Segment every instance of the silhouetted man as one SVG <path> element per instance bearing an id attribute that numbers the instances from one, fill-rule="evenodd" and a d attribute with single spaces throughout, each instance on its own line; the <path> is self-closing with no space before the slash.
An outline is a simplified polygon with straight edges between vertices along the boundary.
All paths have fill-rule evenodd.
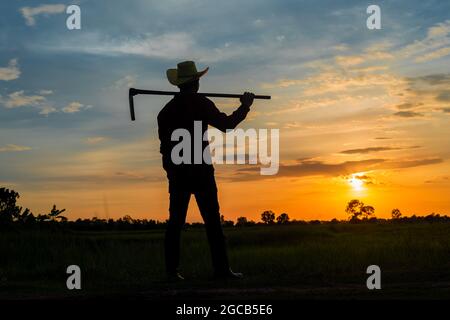
<path id="1" fill-rule="evenodd" d="M 196 94 L 199 89 L 199 80 L 208 70 L 208 68 L 198 73 L 194 62 L 186 61 L 178 64 L 176 69 L 167 69 L 167 76 L 170 83 L 179 87 L 180 91 L 161 111 L 158 116 L 158 128 L 163 166 L 168 176 L 170 197 L 169 218 L 165 238 L 165 250 L 166 270 L 170 279 L 177 280 L 182 280 L 183 276 L 179 273 L 180 239 L 181 231 L 185 221 L 191 194 L 194 194 L 205 225 L 210 248 L 215 278 L 242 278 L 242 274 L 232 272 L 229 266 L 224 236 L 221 225 L 218 198 L 213 165 L 205 162 L 203 156 L 200 164 L 194 164 L 194 121 L 201 121 L 202 131 L 202 138 L 209 124 L 224 132 L 228 129 L 234 129 L 240 122 L 244 120 L 253 102 L 254 94 L 246 92 L 241 98 L 241 106 L 230 115 L 220 112 L 212 101 L 205 97 Z M 190 133 L 191 141 L 190 163 L 175 164 L 171 156 L 173 147 L 181 142 L 171 140 L 173 131 L 177 129 L 185 129 Z M 208 141 L 203 141 L 202 149 L 209 153 Z"/>

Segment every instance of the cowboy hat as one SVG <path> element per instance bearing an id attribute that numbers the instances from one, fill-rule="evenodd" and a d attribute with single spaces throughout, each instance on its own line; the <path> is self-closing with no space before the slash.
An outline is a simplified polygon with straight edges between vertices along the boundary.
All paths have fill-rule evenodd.
<path id="1" fill-rule="evenodd" d="M 167 75 L 168 81 L 172 84 L 176 86 L 196 80 L 206 74 L 209 69 L 209 67 L 199 72 L 196 67 L 194 61 L 185 61 L 177 64 L 177 69 L 168 69 L 166 73 Z"/>

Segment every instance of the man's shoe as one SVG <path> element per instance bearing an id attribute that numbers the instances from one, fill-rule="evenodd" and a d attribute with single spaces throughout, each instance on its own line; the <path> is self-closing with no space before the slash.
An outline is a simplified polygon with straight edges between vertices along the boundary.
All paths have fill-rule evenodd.
<path id="1" fill-rule="evenodd" d="M 222 272 L 215 272 L 214 277 L 216 279 L 243 279 L 244 277 L 243 273 L 240 273 L 234 272 L 230 269 L 227 270 Z"/>
<path id="2" fill-rule="evenodd" d="M 173 282 L 178 281 L 182 281 L 186 279 L 178 272 L 170 272 L 168 273 L 167 274 L 167 280 Z"/>

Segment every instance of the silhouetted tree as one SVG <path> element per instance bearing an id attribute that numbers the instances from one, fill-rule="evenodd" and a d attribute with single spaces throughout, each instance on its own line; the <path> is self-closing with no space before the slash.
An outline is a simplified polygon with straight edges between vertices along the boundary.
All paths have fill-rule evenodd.
<path id="1" fill-rule="evenodd" d="M 133 219 L 130 215 L 125 215 L 122 219 L 123 222 L 127 224 L 133 224 L 134 220 Z"/>
<path id="2" fill-rule="evenodd" d="M 23 213 L 22 212 L 23 207 L 17 206 L 17 199 L 21 197 L 16 191 L 4 188 L 0 188 L 0 224 L 6 224 L 14 222 L 21 222 L 21 223 L 29 221 L 34 220 L 34 216 L 27 207 Z"/>
<path id="3" fill-rule="evenodd" d="M 348 202 L 345 212 L 346 211 L 350 216 L 351 214 L 350 220 L 353 221 L 359 221 L 361 217 L 362 218 L 367 219 L 374 214 L 375 210 L 373 206 L 365 205 L 362 201 L 355 199 L 354 199 Z"/>
<path id="4" fill-rule="evenodd" d="M 18 193 L 13 190 L 11 190 L 4 188 L 0 188 L 0 223 L 8 223 L 12 222 L 14 218 L 20 213 L 20 209 L 16 205 L 17 198 L 20 197 Z"/>
<path id="5" fill-rule="evenodd" d="M 266 224 L 273 224 L 275 219 L 275 213 L 273 211 L 269 210 L 268 211 L 264 211 L 261 215 L 261 220 Z"/>
<path id="6" fill-rule="evenodd" d="M 287 213 L 283 213 L 279 215 L 276 219 L 278 224 L 285 224 L 289 223 L 289 217 Z"/>
<path id="7" fill-rule="evenodd" d="M 248 223 L 247 218 L 245 217 L 238 217 L 237 219 L 236 226 L 246 226 Z"/>
<path id="8" fill-rule="evenodd" d="M 393 209 L 391 213 L 392 219 L 399 219 L 402 215 L 400 210 L 396 208 L 394 209 Z"/>
<path id="9" fill-rule="evenodd" d="M 359 208 L 360 208 L 362 204 L 363 203 L 358 200 L 354 199 L 355 200 L 352 200 L 348 203 L 345 212 L 352 216 L 350 217 L 351 221 L 353 219 L 358 220 L 358 219 L 360 212 Z"/>
<path id="10" fill-rule="evenodd" d="M 220 216 L 221 225 L 225 227 L 232 227 L 234 224 L 235 223 L 231 220 L 225 220 L 224 214 Z"/>
<path id="11" fill-rule="evenodd" d="M 56 208 L 56 204 L 55 206 L 54 204 L 49 214 L 51 221 L 68 221 L 66 220 L 68 219 L 60 214 L 66 211 L 66 209 L 64 209 L 60 210 Z"/>
<path id="12" fill-rule="evenodd" d="M 441 215 L 440 214 L 432 213 L 423 218 L 425 221 L 430 222 L 437 222 L 445 220 L 445 217 L 441 217 Z"/>
<path id="13" fill-rule="evenodd" d="M 65 209 L 60 210 L 56 208 L 56 204 L 55 206 L 54 204 L 49 214 L 40 214 L 36 217 L 36 221 L 39 222 L 65 222 L 67 221 L 67 218 L 63 216 L 59 215 L 64 212 L 65 212 Z"/>
<path id="14" fill-rule="evenodd" d="M 375 208 L 373 206 L 367 205 L 363 205 L 361 208 L 361 214 L 363 218 L 367 219 L 373 215 L 375 211 Z"/>
<path id="15" fill-rule="evenodd" d="M 26 224 L 32 224 L 36 222 L 36 219 L 33 214 L 30 210 L 31 209 L 26 208 L 23 213 L 19 215 L 18 219 L 18 223 L 19 222 Z"/>

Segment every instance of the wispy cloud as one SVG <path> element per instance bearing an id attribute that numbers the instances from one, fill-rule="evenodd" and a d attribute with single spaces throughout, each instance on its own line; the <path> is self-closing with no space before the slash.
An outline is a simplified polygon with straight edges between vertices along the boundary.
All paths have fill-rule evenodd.
<path id="1" fill-rule="evenodd" d="M 4 103 L 5 107 L 8 108 L 14 108 L 26 106 L 34 106 L 38 105 L 46 100 L 47 99 L 43 96 L 37 95 L 25 95 L 23 90 L 19 91 L 17 91 L 12 93 L 7 96 L 9 97 Z"/>
<path id="2" fill-rule="evenodd" d="M 28 26 L 32 26 L 36 24 L 36 16 L 42 15 L 46 16 L 56 14 L 63 13 L 65 10 L 66 6 L 63 4 L 44 4 L 46 5 L 42 5 L 35 7 L 24 7 L 20 8 L 20 11 L 25 19 L 25 21 Z"/>
<path id="3" fill-rule="evenodd" d="M 359 56 L 336 56 L 335 59 L 336 59 L 336 63 L 344 67 L 352 66 L 361 64 L 362 63 L 365 61 L 363 57 Z"/>
<path id="4" fill-rule="evenodd" d="M 239 174 L 229 177 L 233 180 L 255 180 L 259 179 L 291 177 L 320 176 L 336 176 L 347 175 L 359 172 L 363 172 L 377 170 L 400 169 L 410 168 L 441 163 L 444 161 L 439 158 L 428 158 L 426 159 L 404 160 L 372 159 L 353 161 L 349 161 L 338 163 L 326 163 L 321 161 L 307 160 L 299 161 L 299 164 L 285 165 L 280 165 L 278 174 L 275 176 L 262 176 L 258 174 L 260 169 L 256 167 L 247 167 L 238 170 Z"/>
<path id="5" fill-rule="evenodd" d="M 0 147 L 0 152 L 18 152 L 27 151 L 32 149 L 31 147 L 18 145 L 13 144 L 9 144 L 3 147 Z"/>
<path id="6" fill-rule="evenodd" d="M 346 175 L 358 172 L 367 171 L 379 164 L 384 162 L 384 159 L 367 159 L 369 160 L 349 161 L 331 164 L 320 161 L 310 160 L 301 160 L 298 164 L 286 165 L 287 164 L 280 165 L 278 174 L 271 178 L 288 177 L 297 177 L 312 176 L 316 175 L 321 176 L 333 176 Z M 267 177 L 259 175 L 259 168 L 253 167 L 249 167 L 245 168 L 239 169 L 239 174 L 231 178 L 234 180 L 251 180 L 265 178 Z"/>
<path id="7" fill-rule="evenodd" d="M 39 114 L 46 116 L 47 116 L 52 113 L 58 112 L 58 111 L 55 107 L 51 106 L 43 106 L 40 111 Z"/>
<path id="8" fill-rule="evenodd" d="M 86 34 L 81 40 L 85 44 L 81 46 L 77 43 L 65 43 L 55 49 L 75 52 L 80 52 L 93 54 L 114 56 L 121 55 L 137 55 L 151 58 L 170 59 L 176 59 L 183 56 L 193 56 L 193 52 L 199 52 L 199 46 L 191 34 L 183 32 L 173 32 L 161 34 L 148 34 L 132 38 L 105 38 L 98 34 Z"/>
<path id="9" fill-rule="evenodd" d="M 394 116 L 402 117 L 403 118 L 409 118 L 422 117 L 425 115 L 423 114 L 418 112 L 412 111 L 399 111 L 394 113 Z"/>
<path id="10" fill-rule="evenodd" d="M 333 46 L 333 48 L 334 50 L 342 52 L 345 51 L 349 50 L 349 46 L 346 44 L 340 44 Z"/>
<path id="11" fill-rule="evenodd" d="M 41 90 L 40 89 L 39 94 L 44 95 L 49 95 L 53 94 L 53 90 Z"/>
<path id="12" fill-rule="evenodd" d="M 62 107 L 62 112 L 67 113 L 76 113 L 81 111 L 82 110 L 91 108 L 91 106 L 87 106 L 79 102 L 75 101 L 68 104 L 68 105 L 63 108 Z"/>
<path id="13" fill-rule="evenodd" d="M 418 62 L 423 62 L 433 60 L 450 54 L 447 47 L 450 43 L 450 19 L 437 24 L 429 28 L 426 37 L 420 40 L 417 40 L 410 44 L 400 49 L 395 55 L 399 58 L 416 56 L 415 61 Z"/>
<path id="14" fill-rule="evenodd" d="M 342 154 L 365 154 L 377 152 L 387 151 L 391 151 L 408 149 L 412 149 L 419 148 L 419 146 L 412 146 L 410 147 L 370 147 L 366 148 L 354 149 L 345 150 L 340 152 Z"/>
<path id="15" fill-rule="evenodd" d="M 89 137 L 86 139 L 86 143 L 89 144 L 94 145 L 92 144 L 97 144 L 105 141 L 106 139 L 106 137 L 101 136 L 98 136 L 94 137 Z"/>
<path id="16" fill-rule="evenodd" d="M 446 90 L 448 91 L 444 91 L 440 93 L 439 94 L 436 98 L 437 100 L 445 102 L 450 102 L 450 90 Z"/>
<path id="17" fill-rule="evenodd" d="M 418 83 L 422 83 L 434 86 L 445 85 L 443 86 L 448 86 L 450 83 L 450 74 L 448 73 L 440 73 L 438 74 L 433 74 L 412 78 L 410 78 L 411 83 L 414 84 Z"/>
<path id="18" fill-rule="evenodd" d="M 425 183 L 429 184 L 442 183 L 449 183 L 450 181 L 450 176 L 446 175 L 447 176 L 439 176 L 425 181 Z"/>
<path id="19" fill-rule="evenodd" d="M 21 73 L 21 72 L 18 67 L 18 64 L 17 59 L 14 59 L 10 60 L 7 67 L 0 67 L 0 80 L 7 81 L 18 79 Z"/>
<path id="20" fill-rule="evenodd" d="M 59 189 L 62 183 L 69 188 L 80 188 L 80 186 L 94 188 L 101 186 L 113 185 L 118 184 L 123 185 L 127 183 L 133 184 L 136 183 L 152 183 L 156 182 L 161 183 L 166 179 L 163 175 L 159 176 L 153 174 L 149 174 L 127 171 L 110 172 L 108 171 L 103 173 L 81 174 L 73 174 L 69 173 L 55 174 L 44 177 L 29 177 L 27 183 L 32 183 L 38 181 L 45 183 L 51 189 L 52 185 Z"/>
<path id="21" fill-rule="evenodd" d="M 54 92 L 51 90 L 43 90 L 39 91 L 42 95 L 27 95 L 24 90 L 16 91 L 11 93 L 4 99 L 0 97 L 0 101 L 6 108 L 10 109 L 22 107 L 34 107 L 39 110 L 39 114 L 46 116 L 52 113 L 62 112 L 64 113 L 71 114 L 86 110 L 91 108 L 91 105 L 85 105 L 78 101 L 74 101 L 68 104 L 62 108 L 57 108 L 52 105 L 51 101 L 47 101 L 47 96 Z"/>
<path id="22" fill-rule="evenodd" d="M 46 44 L 35 45 L 33 48 L 37 50 L 76 52 L 98 55 L 118 57 L 131 55 L 155 59 L 166 60 L 177 60 L 187 58 L 204 63 L 212 63 L 233 60 L 241 57 L 244 58 L 251 56 L 262 59 L 265 59 L 265 52 L 278 51 L 281 59 L 284 57 L 291 59 L 299 54 L 297 50 L 307 51 L 302 47 L 297 49 L 281 50 L 285 41 L 285 36 L 281 35 L 274 36 L 270 41 L 252 42 L 247 43 L 231 42 L 223 42 L 211 47 L 210 45 L 205 45 L 204 40 L 199 38 L 198 35 L 184 31 L 158 33 L 149 33 L 126 37 L 117 37 L 107 36 L 94 32 L 81 35 L 72 39 L 61 41 L 51 41 Z"/>
<path id="23" fill-rule="evenodd" d="M 131 75 L 127 75 L 123 77 L 114 82 L 113 86 L 111 86 L 115 89 L 120 89 L 134 87 L 136 83 L 136 76 Z"/>
<path id="24" fill-rule="evenodd" d="M 390 137 L 376 137 L 373 139 L 378 140 L 388 140 L 393 138 Z"/>
<path id="25" fill-rule="evenodd" d="M 416 58 L 415 61 L 418 62 L 424 62 L 440 58 L 446 56 L 450 54 L 450 47 L 444 47 L 446 48 L 441 48 L 437 50 L 430 52 Z"/>

